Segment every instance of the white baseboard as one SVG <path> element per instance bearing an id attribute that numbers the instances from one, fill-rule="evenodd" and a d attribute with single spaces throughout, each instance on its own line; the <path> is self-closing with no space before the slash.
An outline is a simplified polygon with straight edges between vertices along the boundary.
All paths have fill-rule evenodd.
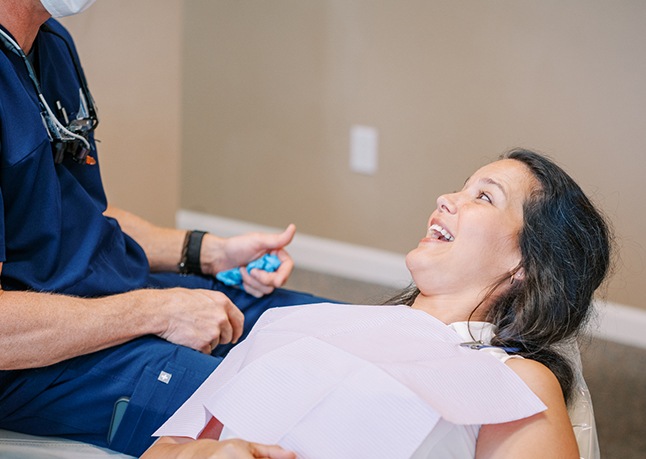
<path id="1" fill-rule="evenodd" d="M 405 255 L 298 233 L 289 247 L 289 251 L 297 266 L 309 270 L 337 276 L 391 287 L 402 288 L 409 284 L 411 279 L 405 265 Z M 589 330 L 594 336 L 610 341 L 646 349 L 646 310 L 613 303 L 598 303 L 599 317 L 598 323 Z M 268 227 L 252 223 L 186 210 L 178 210 L 176 217 L 176 223 L 178 228 L 205 230 L 224 237 L 255 231 L 280 232 L 281 228 Z"/>
<path id="2" fill-rule="evenodd" d="M 610 341 L 646 349 L 646 310 L 609 302 L 599 302 L 596 307 L 599 312 L 599 317 L 598 326 L 591 326 L 591 333 L 595 336 Z"/>

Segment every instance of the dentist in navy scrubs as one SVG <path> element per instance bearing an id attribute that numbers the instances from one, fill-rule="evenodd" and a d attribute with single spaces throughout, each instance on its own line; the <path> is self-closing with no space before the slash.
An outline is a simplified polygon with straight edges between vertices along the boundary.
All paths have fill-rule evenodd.
<path id="1" fill-rule="evenodd" d="M 93 133 L 100 120 L 72 39 L 64 27 L 53 18 L 79 13 L 91 5 L 93 0 L 0 0 L 0 314 L 0 428 L 38 435 L 53 435 L 76 439 L 138 456 L 152 443 L 151 434 L 167 419 L 215 368 L 232 345 L 243 338 L 261 313 L 271 307 L 324 301 L 311 295 L 282 289 L 294 265 L 284 248 L 296 232 L 293 224 L 280 234 L 253 233 L 224 239 L 204 232 L 158 227 L 107 202 L 100 175 L 100 160 Z M 225 286 L 213 277 L 219 272 L 241 267 L 268 253 L 277 255 L 282 265 L 274 272 L 241 269 L 243 288 Z M 127 406 L 118 426 L 112 421 L 116 401 Z"/>

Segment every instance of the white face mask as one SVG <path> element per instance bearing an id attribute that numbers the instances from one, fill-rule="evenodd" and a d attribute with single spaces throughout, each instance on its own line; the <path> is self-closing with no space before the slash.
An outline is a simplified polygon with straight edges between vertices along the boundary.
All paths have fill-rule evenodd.
<path id="1" fill-rule="evenodd" d="M 93 4 L 97 0 L 40 0 L 42 4 L 52 17 L 57 18 L 74 15 L 83 11 Z"/>

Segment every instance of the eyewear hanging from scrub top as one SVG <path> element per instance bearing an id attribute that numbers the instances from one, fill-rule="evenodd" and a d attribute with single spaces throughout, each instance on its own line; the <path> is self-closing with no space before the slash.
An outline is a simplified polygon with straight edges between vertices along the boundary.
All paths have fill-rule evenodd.
<path id="1" fill-rule="evenodd" d="M 47 102 L 41 90 L 39 82 L 33 67 L 23 50 L 13 38 L 0 27 L 0 40 L 7 49 L 22 58 L 38 97 L 42 118 L 53 146 L 54 159 L 57 164 L 61 163 L 66 156 L 81 164 L 94 164 L 95 160 L 89 154 L 91 147 L 89 140 L 89 135 L 97 126 L 99 122 L 96 107 L 78 63 L 66 39 L 44 24 L 40 30 L 52 34 L 63 40 L 71 56 L 77 76 L 81 84 L 79 91 L 79 109 L 75 119 L 69 120 L 67 112 L 58 100 L 56 104 L 57 116 Z"/>

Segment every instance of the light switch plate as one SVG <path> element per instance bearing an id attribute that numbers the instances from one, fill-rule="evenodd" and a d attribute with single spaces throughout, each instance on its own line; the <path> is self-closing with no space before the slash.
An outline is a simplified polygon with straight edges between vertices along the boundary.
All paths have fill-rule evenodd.
<path id="1" fill-rule="evenodd" d="M 378 166 L 378 132 L 375 127 L 360 125 L 352 125 L 350 135 L 350 166 L 351 170 L 357 173 L 368 175 L 373 175 L 377 172 Z"/>

